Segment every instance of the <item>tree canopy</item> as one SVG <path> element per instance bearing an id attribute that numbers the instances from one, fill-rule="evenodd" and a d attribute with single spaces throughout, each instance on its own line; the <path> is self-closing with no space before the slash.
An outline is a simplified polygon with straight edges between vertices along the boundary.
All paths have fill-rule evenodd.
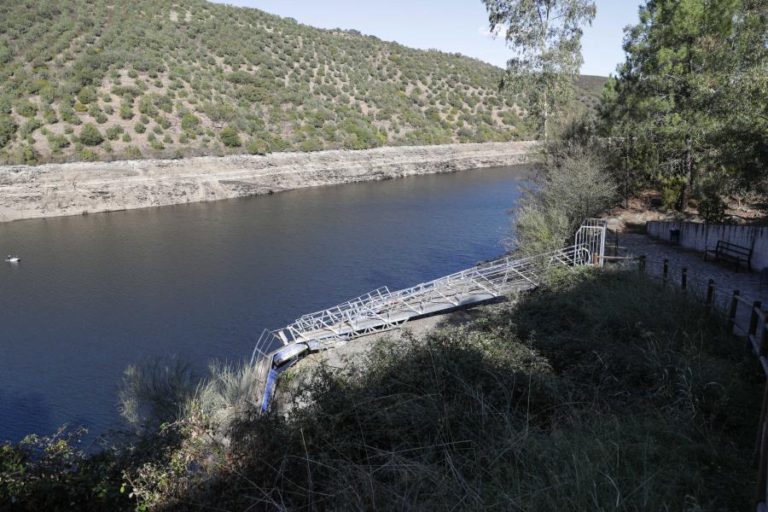
<path id="1" fill-rule="evenodd" d="M 765 178 L 768 149 L 768 119 L 765 99 L 768 95 L 768 11 L 764 2 L 757 0 L 649 0 L 641 7 L 639 23 L 627 30 L 624 46 L 627 58 L 606 88 L 601 109 L 602 126 L 605 135 L 621 141 L 624 173 L 635 173 L 634 181 L 652 180 L 669 189 L 678 207 L 684 207 L 689 196 L 714 183 L 720 191 L 749 188 Z"/>
<path id="2" fill-rule="evenodd" d="M 483 0 L 489 14 L 489 21 L 492 33 L 502 33 L 513 52 L 513 57 L 508 62 L 505 83 L 510 85 L 527 100 L 526 105 L 540 120 L 540 132 L 545 139 L 549 134 L 549 120 L 552 115 L 562 111 L 571 98 L 574 81 L 583 62 L 581 51 L 582 26 L 591 23 L 596 13 L 594 0 Z"/>

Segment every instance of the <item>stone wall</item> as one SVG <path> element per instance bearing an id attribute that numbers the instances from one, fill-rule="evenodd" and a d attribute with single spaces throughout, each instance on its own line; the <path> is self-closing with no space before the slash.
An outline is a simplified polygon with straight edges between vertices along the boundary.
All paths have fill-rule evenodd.
<path id="1" fill-rule="evenodd" d="M 671 241 L 671 230 L 680 230 L 679 244 L 683 247 L 703 252 L 708 249 L 714 249 L 720 239 L 721 240 L 753 249 L 751 263 L 753 270 L 760 270 L 768 266 L 768 227 L 743 226 L 737 225 L 709 224 L 673 221 L 651 221 L 646 224 L 647 233 L 654 238 Z"/>

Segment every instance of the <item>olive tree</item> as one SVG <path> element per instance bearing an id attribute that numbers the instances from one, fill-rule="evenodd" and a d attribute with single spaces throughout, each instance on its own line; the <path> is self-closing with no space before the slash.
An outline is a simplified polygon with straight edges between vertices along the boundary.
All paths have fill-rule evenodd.
<path id="1" fill-rule="evenodd" d="M 526 101 L 526 106 L 540 121 L 541 135 L 547 140 L 549 133 L 549 121 L 552 115 L 558 113 L 568 103 L 583 60 L 581 53 L 582 26 L 592 22 L 596 13 L 594 0 L 482 0 L 488 10 L 491 33 L 503 35 L 514 56 L 507 62 L 507 73 L 502 85 L 520 93 Z"/>

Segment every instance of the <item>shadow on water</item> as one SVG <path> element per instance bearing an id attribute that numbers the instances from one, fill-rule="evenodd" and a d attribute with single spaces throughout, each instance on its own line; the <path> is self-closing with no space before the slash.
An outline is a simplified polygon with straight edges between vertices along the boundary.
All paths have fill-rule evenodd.
<path id="1" fill-rule="evenodd" d="M 26 434 L 30 426 L 34 424 L 36 432 L 45 433 L 54 433 L 58 427 L 51 416 L 51 409 L 42 393 L 34 392 L 12 394 L 6 391 L 0 390 L 0 424 L 5 433 L 4 437 L 13 442 L 19 442 Z"/>

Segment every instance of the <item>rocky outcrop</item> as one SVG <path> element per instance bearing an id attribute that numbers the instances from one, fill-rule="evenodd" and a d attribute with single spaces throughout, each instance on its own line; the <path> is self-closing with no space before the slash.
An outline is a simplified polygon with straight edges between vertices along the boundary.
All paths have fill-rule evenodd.
<path id="1" fill-rule="evenodd" d="M 264 156 L 245 155 L 221 157 L 205 157 L 175 160 L 144 160 L 101 163 L 90 162 L 28 166 L 0 166 L 0 221 L 113 211 L 235 198 L 307 187 L 389 179 L 415 175 L 442 173 L 478 168 L 519 164 L 529 161 L 535 150 L 534 142 L 509 142 L 511 143 L 457 144 L 439 146 L 389 147 L 358 151 L 335 150 L 310 153 L 277 153 Z"/>

